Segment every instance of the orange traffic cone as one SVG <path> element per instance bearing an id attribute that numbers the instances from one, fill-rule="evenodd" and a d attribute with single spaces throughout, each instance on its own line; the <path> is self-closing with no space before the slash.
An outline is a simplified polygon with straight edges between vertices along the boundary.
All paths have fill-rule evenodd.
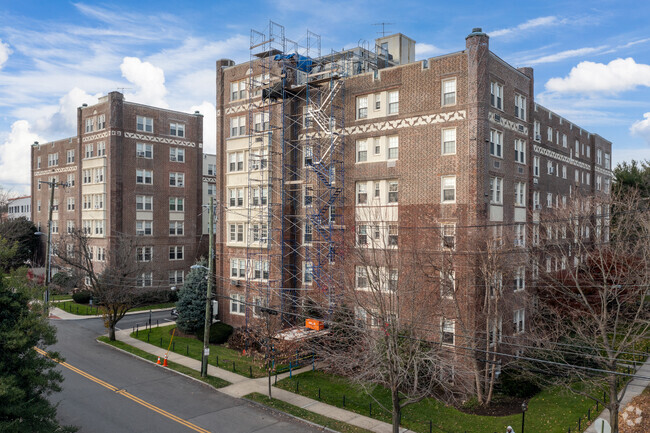
<path id="1" fill-rule="evenodd" d="M 167 360 L 167 353 L 164 358 L 163 365 L 165 367 L 169 366 L 168 365 Z"/>
<path id="2" fill-rule="evenodd" d="M 158 356 L 156 364 L 159 365 L 161 364 L 160 356 L 159 358 Z"/>

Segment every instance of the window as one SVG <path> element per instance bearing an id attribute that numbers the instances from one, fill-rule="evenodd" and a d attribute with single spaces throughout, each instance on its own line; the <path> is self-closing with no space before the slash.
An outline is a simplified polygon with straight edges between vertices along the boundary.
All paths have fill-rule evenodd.
<path id="1" fill-rule="evenodd" d="M 137 184 L 141 184 L 152 185 L 152 181 L 153 173 L 151 170 L 138 170 L 140 169 L 136 170 L 136 182 Z"/>
<path id="2" fill-rule="evenodd" d="M 456 128 L 448 128 L 442 130 L 442 154 L 445 155 L 456 154 Z"/>
<path id="3" fill-rule="evenodd" d="M 153 119 L 148 117 L 141 116 L 137 116 L 137 122 L 136 127 L 137 131 L 140 131 L 144 132 L 153 133 Z"/>
<path id="4" fill-rule="evenodd" d="M 102 220 L 99 220 L 95 221 L 95 235 L 103 235 L 104 233 L 104 223 L 106 223 Z"/>
<path id="5" fill-rule="evenodd" d="M 241 315 L 245 314 L 245 295 L 237 294 L 231 294 L 230 299 L 230 313 L 232 314 Z"/>
<path id="6" fill-rule="evenodd" d="M 308 207 L 306 206 L 311 206 L 313 201 L 313 186 L 309 185 L 305 185 L 304 189 L 303 190 L 303 206 Z"/>
<path id="7" fill-rule="evenodd" d="M 493 298 L 498 295 L 502 294 L 502 286 L 503 276 L 501 271 L 495 271 L 491 278 L 490 285 L 490 297 Z"/>
<path id="8" fill-rule="evenodd" d="M 39 155 L 37 158 L 37 168 L 40 169 L 41 167 L 41 158 Z M 39 190 L 40 188 L 40 182 L 39 184 Z"/>
<path id="9" fill-rule="evenodd" d="M 502 158 L 502 132 L 495 130 L 490 130 L 490 154 L 497 157 Z"/>
<path id="10" fill-rule="evenodd" d="M 239 242 L 239 243 L 244 241 L 244 224 L 239 223 L 241 224 L 230 224 L 229 227 L 229 238 L 230 242 Z"/>
<path id="11" fill-rule="evenodd" d="M 94 208 L 95 209 L 103 209 L 104 207 L 104 195 L 102 194 L 95 194 L 94 196 L 93 194 Z"/>
<path id="12" fill-rule="evenodd" d="M 525 330 L 525 310 L 523 309 L 519 309 L 514 311 L 514 333 L 516 334 L 523 333 Z"/>
<path id="13" fill-rule="evenodd" d="M 456 176 L 444 176 L 441 178 L 442 198 L 442 203 L 454 203 L 456 200 Z"/>
<path id="14" fill-rule="evenodd" d="M 590 182 L 591 178 L 590 173 L 586 173 L 586 184 L 589 185 L 590 185 Z"/>
<path id="15" fill-rule="evenodd" d="M 539 177 L 540 175 L 540 157 L 536 156 L 534 156 L 533 159 L 533 173 L 534 177 Z"/>
<path id="16" fill-rule="evenodd" d="M 440 271 L 440 287 L 441 297 L 449 299 L 453 299 L 455 291 L 455 272 L 447 270 L 445 271 Z"/>
<path id="17" fill-rule="evenodd" d="M 252 96 L 256 97 L 261 96 L 262 92 L 262 87 L 268 85 L 270 80 L 270 74 L 268 73 L 266 74 L 261 74 L 257 76 L 253 79 L 253 86 L 255 89 Z"/>
<path id="18" fill-rule="evenodd" d="M 94 128 L 94 119 L 92 118 L 87 118 L 85 122 L 85 131 L 86 133 L 93 132 Z"/>
<path id="19" fill-rule="evenodd" d="M 170 148 L 169 151 L 170 151 L 170 155 L 169 157 L 171 162 L 185 162 L 185 149 L 177 148 Z"/>
<path id="20" fill-rule="evenodd" d="M 374 138 L 374 155 L 376 155 L 376 156 L 381 154 L 381 146 L 380 139 L 378 138 Z"/>
<path id="21" fill-rule="evenodd" d="M 604 168 L 609 169 L 611 169 L 611 164 L 610 155 L 609 153 L 605 153 L 604 156 Z"/>
<path id="22" fill-rule="evenodd" d="M 444 249 L 451 250 L 455 249 L 455 224 L 442 224 L 442 248 Z"/>
<path id="23" fill-rule="evenodd" d="M 184 198 L 178 197 L 171 197 L 169 200 L 169 211 L 172 212 L 183 212 L 184 210 Z"/>
<path id="24" fill-rule="evenodd" d="M 184 251 L 184 247 L 182 246 L 170 246 L 169 249 L 169 260 L 181 260 L 183 259 Z"/>
<path id="25" fill-rule="evenodd" d="M 104 141 L 102 141 L 97 143 L 97 155 L 98 157 L 107 155 L 106 154 L 106 145 Z"/>
<path id="26" fill-rule="evenodd" d="M 238 279 L 242 279 L 246 278 L 246 259 L 235 259 L 230 259 L 230 270 L 231 268 L 230 277 Z"/>
<path id="27" fill-rule="evenodd" d="M 75 198 L 73 197 L 71 197 L 67 199 L 67 210 L 70 211 L 74 210 L 75 208 Z M 40 200 L 39 202 L 39 212 L 40 210 Z"/>
<path id="28" fill-rule="evenodd" d="M 229 172 L 236 172 L 244 170 L 244 152 L 234 152 L 229 154 Z"/>
<path id="29" fill-rule="evenodd" d="M 230 137 L 234 137 L 246 135 L 246 116 L 241 116 L 239 117 L 234 117 L 230 119 Z"/>
<path id="30" fill-rule="evenodd" d="M 534 139 L 535 141 L 540 142 L 541 140 L 541 125 L 539 121 L 534 121 Z"/>
<path id="31" fill-rule="evenodd" d="M 270 123 L 269 119 L 270 113 L 266 112 L 261 113 L 256 113 L 254 117 L 254 131 L 257 132 L 266 131 L 270 129 Z"/>
<path id="32" fill-rule="evenodd" d="M 369 284 L 368 273 L 366 268 L 362 266 L 358 266 L 357 265 L 355 274 L 356 286 L 357 289 L 364 289 L 368 288 Z"/>
<path id="33" fill-rule="evenodd" d="M 602 165 L 602 151 L 601 149 L 597 149 L 596 156 L 596 162 L 598 165 Z"/>
<path id="34" fill-rule="evenodd" d="M 54 220 L 52 221 L 51 222 L 51 232 L 54 234 L 58 234 L 59 231 L 58 226 L 58 221 Z"/>
<path id="35" fill-rule="evenodd" d="M 368 240 L 367 225 L 359 225 L 357 231 L 357 244 L 360 246 L 365 246 L 368 244 Z"/>
<path id="36" fill-rule="evenodd" d="M 523 224 L 515 224 L 515 238 L 514 242 L 515 246 L 524 247 L 525 245 L 525 225 Z"/>
<path id="37" fill-rule="evenodd" d="M 137 220 L 136 223 L 136 235 L 145 236 L 151 236 L 152 234 L 152 228 L 153 222 L 150 220 Z"/>
<path id="38" fill-rule="evenodd" d="M 208 164 L 207 167 L 207 175 L 212 176 L 216 175 L 216 164 Z"/>
<path id="39" fill-rule="evenodd" d="M 106 118 L 105 114 L 98 115 L 97 130 L 100 130 L 105 129 L 106 125 Z"/>
<path id="40" fill-rule="evenodd" d="M 231 83 L 231 101 L 237 100 L 239 99 L 243 99 L 247 97 L 246 84 L 247 84 L 245 80 L 241 80 L 243 81 L 235 82 Z"/>
<path id="41" fill-rule="evenodd" d="M 399 92 L 397 91 L 391 91 L 393 92 L 388 92 L 388 114 L 395 114 L 399 112 Z"/>
<path id="42" fill-rule="evenodd" d="M 515 185 L 515 206 L 526 206 L 526 183 L 522 182 L 516 182 Z"/>
<path id="43" fill-rule="evenodd" d="M 596 175 L 598 176 L 595 176 L 595 185 L 596 191 L 601 191 L 602 179 L 600 175 Z"/>
<path id="44" fill-rule="evenodd" d="M 209 184 L 208 186 L 207 193 L 209 196 L 212 195 L 216 195 L 216 185 L 213 184 Z"/>
<path id="45" fill-rule="evenodd" d="M 153 254 L 153 247 L 151 246 L 145 246 L 141 247 L 137 247 L 136 252 L 136 260 L 140 262 L 149 262 L 152 260 Z"/>
<path id="46" fill-rule="evenodd" d="M 591 149 L 590 145 L 587 145 L 586 148 L 586 155 L 589 159 L 590 157 L 590 149 Z"/>
<path id="47" fill-rule="evenodd" d="M 252 238 L 253 242 L 259 242 L 266 243 L 268 240 L 268 224 L 258 224 L 256 223 L 252 225 Z"/>
<path id="48" fill-rule="evenodd" d="M 169 235 L 172 236 L 182 236 L 184 233 L 184 222 L 180 221 L 170 221 L 169 224 Z"/>
<path id="49" fill-rule="evenodd" d="M 252 191 L 252 205 L 254 206 L 265 205 L 268 203 L 268 189 L 264 187 L 259 187 L 261 188 L 254 188 Z"/>
<path id="50" fill-rule="evenodd" d="M 399 145 L 397 136 L 393 136 L 388 138 L 388 160 L 391 160 L 398 159 L 398 147 Z"/>
<path id="51" fill-rule="evenodd" d="M 138 275 L 136 279 L 136 286 L 141 287 L 148 287 L 152 286 L 153 278 L 153 273 L 151 272 L 144 272 L 146 273 L 138 274 Z"/>
<path id="52" fill-rule="evenodd" d="M 381 196 L 381 186 L 380 182 L 376 181 L 375 183 L 374 181 L 374 197 L 375 199 L 379 199 Z"/>
<path id="53" fill-rule="evenodd" d="M 367 96 L 363 96 L 361 97 L 357 97 L 356 104 L 357 102 L 357 119 L 363 119 L 367 118 L 368 114 L 368 98 Z"/>
<path id="54" fill-rule="evenodd" d="M 388 203 L 397 203 L 398 201 L 398 181 L 389 181 L 388 184 Z"/>
<path id="55" fill-rule="evenodd" d="M 490 182 L 490 202 L 493 204 L 503 204 L 503 178 L 497 177 L 491 177 Z"/>
<path id="56" fill-rule="evenodd" d="M 106 248 L 104 247 L 97 247 L 97 251 L 96 258 L 97 261 L 106 261 Z"/>
<path id="57" fill-rule="evenodd" d="M 453 320 L 442 319 L 441 328 L 441 342 L 444 344 L 449 344 L 453 345 L 454 343 L 455 328 L 455 324 Z"/>
<path id="58" fill-rule="evenodd" d="M 83 220 L 82 223 L 82 230 L 85 235 L 90 235 L 92 232 L 92 221 L 90 220 Z"/>
<path id="59" fill-rule="evenodd" d="M 184 187 L 184 173 L 171 172 L 169 175 L 169 186 L 176 187 Z"/>
<path id="60" fill-rule="evenodd" d="M 184 271 L 182 270 L 172 270 L 168 272 L 168 281 L 170 285 L 179 284 L 177 285 L 182 285 L 184 282 Z"/>
<path id="61" fill-rule="evenodd" d="M 67 233 L 69 234 L 73 233 L 74 229 L 74 221 L 70 220 L 68 220 L 66 225 Z"/>
<path id="62" fill-rule="evenodd" d="M 75 174 L 73 173 L 67 175 L 67 186 L 70 187 L 74 186 L 75 184 Z"/>
<path id="63" fill-rule="evenodd" d="M 490 101 L 492 106 L 500 110 L 503 110 L 503 85 L 499 83 L 495 82 L 491 82 L 490 88 L 491 92 Z"/>
<path id="64" fill-rule="evenodd" d="M 67 164 L 69 164 L 74 163 L 75 159 L 75 150 L 73 149 L 67 151 Z"/>
<path id="65" fill-rule="evenodd" d="M 305 145 L 303 152 L 304 160 L 304 166 L 307 166 L 312 165 L 313 161 L 313 148 L 309 145 Z"/>
<path id="66" fill-rule="evenodd" d="M 553 140 L 553 131 L 551 127 L 548 127 L 547 130 L 547 140 L 550 144 Z"/>
<path id="67" fill-rule="evenodd" d="M 260 280 L 268 280 L 269 274 L 269 265 L 268 261 L 253 261 L 253 279 Z"/>
<path id="68" fill-rule="evenodd" d="M 375 94 L 374 97 L 374 110 L 376 111 L 380 110 L 381 106 L 381 94 Z"/>
<path id="69" fill-rule="evenodd" d="M 95 183 L 103 183 L 104 181 L 104 169 L 105 168 L 102 167 L 94 169 L 95 179 Z"/>
<path id="70" fill-rule="evenodd" d="M 305 223 L 303 233 L 303 244 L 309 244 L 312 242 L 313 238 L 313 227 L 310 223 Z"/>
<path id="71" fill-rule="evenodd" d="M 365 141 L 357 141 L 357 162 L 363 162 L 367 161 L 367 142 Z"/>
<path id="72" fill-rule="evenodd" d="M 388 285 L 387 289 L 392 292 L 396 291 L 398 287 L 399 275 L 399 271 L 396 269 L 389 269 L 388 272 Z"/>
<path id="73" fill-rule="evenodd" d="M 398 245 L 398 226 L 396 225 L 389 225 L 388 230 L 388 245 L 397 247 Z"/>
<path id="74" fill-rule="evenodd" d="M 567 138 L 566 134 L 562 134 L 562 144 L 564 148 L 566 148 L 568 147 Z"/>
<path id="75" fill-rule="evenodd" d="M 523 96 L 518 94 L 515 94 L 515 117 L 525 121 L 526 119 L 526 97 Z"/>
<path id="76" fill-rule="evenodd" d="M 547 161 L 547 174 L 552 175 L 554 172 L 554 166 L 552 161 Z"/>
<path id="77" fill-rule="evenodd" d="M 533 207 L 535 210 L 539 210 L 541 206 L 540 205 L 540 192 L 538 191 L 534 191 L 533 194 Z"/>
<path id="78" fill-rule="evenodd" d="M 151 144 L 137 143 L 136 146 L 136 157 L 141 158 L 143 158 L 152 159 L 153 155 L 153 145 Z"/>
<path id="79" fill-rule="evenodd" d="M 368 200 L 367 191 L 367 182 L 358 182 L 357 185 L 357 204 L 367 204 L 367 198 Z"/>
<path id="80" fill-rule="evenodd" d="M 520 139 L 515 139 L 514 143 L 515 155 L 515 162 L 522 164 L 526 164 L 526 144 L 524 140 Z"/>
<path id="81" fill-rule="evenodd" d="M 452 105 L 456 105 L 456 79 L 455 78 L 451 79 L 447 79 L 442 81 L 442 106 Z"/>
<path id="82" fill-rule="evenodd" d="M 153 207 L 153 196 L 137 195 L 136 198 L 136 210 L 141 211 L 151 211 Z"/>
<path id="83" fill-rule="evenodd" d="M 184 124 L 174 123 L 170 123 L 170 135 L 174 136 L 183 137 L 185 136 L 185 126 Z"/>
<path id="84" fill-rule="evenodd" d="M 514 284 L 514 291 L 520 291 L 525 289 L 525 267 L 523 266 L 518 266 L 515 273 Z"/>
<path id="85" fill-rule="evenodd" d="M 566 165 L 562 165 L 562 178 L 567 179 L 567 167 Z"/>
<path id="86" fill-rule="evenodd" d="M 547 206 L 548 208 L 552 208 L 553 204 L 552 203 L 552 193 L 547 193 Z"/>
<path id="87" fill-rule="evenodd" d="M 54 166 L 58 165 L 58 151 L 57 153 L 49 154 L 48 155 L 48 167 Z"/>

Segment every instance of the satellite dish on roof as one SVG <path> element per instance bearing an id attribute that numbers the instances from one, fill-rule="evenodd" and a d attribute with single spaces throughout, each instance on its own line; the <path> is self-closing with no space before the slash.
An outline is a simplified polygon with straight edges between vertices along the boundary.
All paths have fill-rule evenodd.
<path id="1" fill-rule="evenodd" d="M 604 419 L 600 418 L 598 418 L 594 423 L 596 433 L 611 433 L 611 427 L 608 422 Z"/>

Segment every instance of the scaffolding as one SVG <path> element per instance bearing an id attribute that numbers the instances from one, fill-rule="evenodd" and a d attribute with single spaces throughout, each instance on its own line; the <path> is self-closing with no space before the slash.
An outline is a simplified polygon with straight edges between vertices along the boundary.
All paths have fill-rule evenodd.
<path id="1" fill-rule="evenodd" d="M 249 67 L 247 75 L 248 97 L 249 166 L 248 171 L 248 220 L 250 231 L 247 237 L 247 262 L 253 272 L 247 272 L 246 299 L 260 306 L 280 311 L 284 322 L 292 325 L 303 300 L 311 298 L 331 312 L 338 302 L 344 282 L 344 268 L 342 263 L 344 219 L 345 78 L 377 68 L 377 55 L 360 47 L 350 50 L 321 55 L 321 36 L 308 31 L 300 43 L 286 39 L 284 27 L 271 21 L 264 31 L 251 30 Z M 246 325 L 255 313 L 254 309 L 246 312 Z"/>

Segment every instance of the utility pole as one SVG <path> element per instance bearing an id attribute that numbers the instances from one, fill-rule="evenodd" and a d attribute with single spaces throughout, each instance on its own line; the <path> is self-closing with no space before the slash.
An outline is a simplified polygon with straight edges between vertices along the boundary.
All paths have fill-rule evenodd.
<path id="1" fill-rule="evenodd" d="M 208 274 L 206 297 L 206 307 L 204 331 L 204 347 L 201 366 L 201 377 L 207 377 L 207 371 L 209 351 L 209 344 L 210 328 L 212 321 L 211 307 L 212 289 L 214 254 L 214 197 L 210 196 L 209 215 L 209 251 Z"/>
<path id="2" fill-rule="evenodd" d="M 39 184 L 48 184 L 50 187 L 50 195 L 48 219 L 48 226 L 46 258 L 46 287 L 44 303 L 44 313 L 46 317 L 49 317 L 49 288 L 51 280 L 51 265 L 52 247 L 51 242 L 53 213 L 54 189 L 58 186 L 66 187 L 68 183 L 61 183 L 54 181 L 45 181 L 39 180 Z"/>

